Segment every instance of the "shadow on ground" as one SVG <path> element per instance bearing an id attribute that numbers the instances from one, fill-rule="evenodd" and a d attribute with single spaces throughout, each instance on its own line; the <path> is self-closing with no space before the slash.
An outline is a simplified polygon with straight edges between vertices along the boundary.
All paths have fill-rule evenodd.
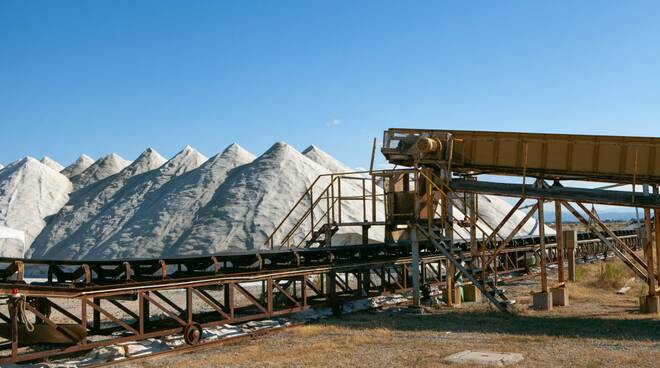
<path id="1" fill-rule="evenodd" d="M 329 319 L 326 324 L 350 328 L 385 328 L 393 330 L 410 331 L 431 331 L 475 333 L 497 333 L 517 335 L 533 335 L 630 340 L 660 340 L 660 320 L 622 319 L 605 319 L 589 317 L 554 317 L 532 316 L 512 316 L 491 312 L 469 311 L 447 311 L 433 314 L 415 315 L 401 313 L 395 314 L 385 312 L 374 314 L 358 314 Z"/>

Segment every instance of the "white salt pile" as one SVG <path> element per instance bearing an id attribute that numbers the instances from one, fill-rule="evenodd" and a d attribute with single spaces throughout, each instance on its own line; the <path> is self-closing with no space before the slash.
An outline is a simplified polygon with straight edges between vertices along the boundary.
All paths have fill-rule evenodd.
<path id="1" fill-rule="evenodd" d="M 328 172 L 327 168 L 323 167 L 306 157 L 284 142 L 278 142 L 262 155 L 252 162 L 236 170 L 218 190 L 213 199 L 196 214 L 191 230 L 185 233 L 176 246 L 178 254 L 194 255 L 205 254 L 232 249 L 257 249 L 262 247 L 268 236 L 285 216 L 317 176 Z M 353 209 L 345 209 L 344 221 L 362 220 L 362 204 L 352 203 Z M 286 230 L 303 215 L 305 208 L 299 208 L 289 219 L 285 226 Z M 343 189 L 347 193 L 358 191 L 356 184 L 347 183 Z M 356 206 L 360 208 L 358 213 Z"/>
<path id="2" fill-rule="evenodd" d="M 0 172 L 0 226 L 15 230 L 24 232 L 25 241 L 27 247 L 39 233 L 45 225 L 44 219 L 56 213 L 68 201 L 68 193 L 72 190 L 72 185 L 66 177 L 35 159 L 30 157 L 26 157 L 9 165 Z M 22 245 L 15 239 L 0 239 L 0 255 L 12 257 L 22 257 Z"/>
<path id="3" fill-rule="evenodd" d="M 69 178 L 71 178 L 80 174 L 94 163 L 94 160 L 90 157 L 84 154 L 83 154 L 73 163 L 67 167 L 60 171 L 62 174 Z"/>
<path id="4" fill-rule="evenodd" d="M 41 160 L 40 162 L 54 170 L 58 172 L 60 172 L 65 169 L 64 168 L 61 164 L 51 158 L 47 156 L 44 156 Z"/>
<path id="5" fill-rule="evenodd" d="M 194 214 L 211 201 L 217 190 L 225 180 L 235 169 L 253 161 L 255 156 L 241 147 L 237 144 L 232 144 L 221 153 L 213 157 L 197 168 L 174 178 L 153 194 L 156 200 L 140 207 L 135 214 L 124 226 L 121 233 L 105 242 L 103 253 L 111 251 L 124 257 L 143 258 L 157 254 L 166 256 L 179 254 L 176 243 L 184 232 L 190 229 L 195 218 Z M 139 243 L 139 247 L 134 246 Z"/>
<path id="6" fill-rule="evenodd" d="M 71 182 L 74 184 L 74 188 L 77 190 L 117 173 L 129 165 L 130 161 L 125 160 L 118 155 L 113 153 L 102 158 L 95 162 L 81 173 L 75 176 L 71 177 Z"/>
<path id="7" fill-rule="evenodd" d="M 105 206 L 113 201 L 115 194 L 127 185 L 131 186 L 133 182 L 140 181 L 140 175 L 162 166 L 166 160 L 153 149 L 149 148 L 127 167 L 118 173 L 86 187 L 71 194 L 69 203 L 56 215 L 51 218 L 48 224 L 33 243 L 28 253 L 29 257 L 42 258 L 53 247 L 57 245 L 63 240 L 71 236 L 83 225 L 98 215 Z"/>
<path id="8" fill-rule="evenodd" d="M 323 151 L 319 148 L 313 145 L 312 145 L 303 151 L 303 155 L 307 157 L 323 167 L 327 168 L 330 172 L 335 173 L 346 173 L 355 171 L 340 161 Z"/>
<path id="9" fill-rule="evenodd" d="M 148 207 L 157 203 L 160 197 L 157 191 L 174 177 L 196 168 L 208 159 L 192 148 L 188 146 L 171 159 L 155 170 L 136 176 L 130 180 L 130 185 L 126 185 L 114 195 L 112 200 L 103 206 L 95 216 L 81 225 L 76 231 L 63 239 L 57 244 L 46 244 L 47 252 L 39 251 L 40 258 L 57 259 L 109 259 L 127 257 L 138 248 L 139 244 L 131 243 L 130 249 L 119 249 L 111 246 L 116 239 L 123 239 L 123 228 L 142 206 Z M 152 253 L 151 257 L 158 256 Z M 37 255 L 37 249 L 33 253 Z"/>

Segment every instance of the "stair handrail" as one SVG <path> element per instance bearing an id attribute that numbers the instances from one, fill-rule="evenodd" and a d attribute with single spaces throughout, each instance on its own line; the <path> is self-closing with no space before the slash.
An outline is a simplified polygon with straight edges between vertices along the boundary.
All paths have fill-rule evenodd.
<path id="1" fill-rule="evenodd" d="M 326 187 L 315 201 L 313 201 L 309 208 L 305 212 L 294 225 L 290 231 L 286 234 L 280 244 L 283 245 L 288 242 L 290 238 L 294 236 L 296 231 L 300 228 L 305 221 L 311 214 L 316 207 L 317 207 L 321 200 L 328 199 L 330 194 L 329 191 L 333 186 L 334 182 L 337 178 L 333 178 L 333 180 Z M 333 195 L 330 200 L 332 203 L 323 215 L 321 215 L 319 219 L 323 219 L 323 217 L 329 215 L 330 209 L 334 209 L 335 198 L 334 197 L 334 190 Z M 313 232 L 316 224 L 312 224 L 312 228 L 311 231 Z"/>
<path id="2" fill-rule="evenodd" d="M 300 197 L 285 216 L 284 216 L 282 220 L 271 233 L 265 241 L 265 245 L 270 245 L 272 249 L 274 243 L 274 238 L 275 234 L 279 231 L 286 221 L 294 211 L 306 197 L 309 193 L 313 193 L 312 190 L 321 177 L 327 176 L 332 174 L 322 174 L 317 177 L 303 193 Z"/>

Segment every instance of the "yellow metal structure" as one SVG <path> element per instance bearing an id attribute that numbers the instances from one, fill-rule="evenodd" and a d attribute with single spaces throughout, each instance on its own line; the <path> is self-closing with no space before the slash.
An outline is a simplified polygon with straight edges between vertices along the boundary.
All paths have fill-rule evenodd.
<path id="1" fill-rule="evenodd" d="M 660 183 L 660 138 L 612 136 L 525 133 L 448 130 L 405 129 L 394 128 L 386 131 L 382 151 L 389 161 L 406 166 L 412 166 L 416 157 L 418 162 L 432 162 L 441 159 L 450 159 L 453 172 L 471 172 L 543 177 L 550 179 L 580 179 L 587 178 L 591 180 L 646 184 Z M 432 145 L 429 141 L 435 139 L 446 148 L 429 153 L 422 149 Z"/>

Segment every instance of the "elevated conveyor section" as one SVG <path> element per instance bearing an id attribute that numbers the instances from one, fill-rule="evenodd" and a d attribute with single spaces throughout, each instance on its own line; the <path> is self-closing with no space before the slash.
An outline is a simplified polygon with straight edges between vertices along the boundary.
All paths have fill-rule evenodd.
<path id="1" fill-rule="evenodd" d="M 449 150 L 441 149 L 419 155 L 418 141 L 422 138 L 429 138 L 441 143 L 450 142 L 451 166 L 453 172 L 466 174 L 471 173 L 542 177 L 549 179 L 570 179 L 624 183 L 651 184 L 660 182 L 660 138 L 642 137 L 523 133 L 451 130 L 407 129 L 393 128 L 385 132 L 382 152 L 391 164 L 412 167 L 416 161 L 421 164 L 435 164 Z"/>

